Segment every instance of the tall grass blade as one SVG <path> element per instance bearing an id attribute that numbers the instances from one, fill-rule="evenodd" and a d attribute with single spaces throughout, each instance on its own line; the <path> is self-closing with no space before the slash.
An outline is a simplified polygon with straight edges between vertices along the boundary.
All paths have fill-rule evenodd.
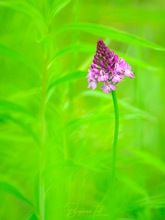
<path id="1" fill-rule="evenodd" d="M 76 30 L 82 31 L 99 36 L 106 37 L 116 41 L 123 42 L 129 44 L 133 44 L 137 46 L 140 46 L 150 48 L 155 50 L 164 51 L 165 51 L 165 48 L 147 40 L 136 35 L 130 34 L 126 32 L 115 29 L 107 26 L 89 23 L 74 23 L 65 26 L 61 28 L 60 32 Z"/>
<path id="2" fill-rule="evenodd" d="M 15 196 L 20 199 L 31 207 L 31 209 L 36 213 L 34 214 L 38 215 L 35 208 L 34 204 L 21 192 L 18 188 L 14 186 L 9 183 L 5 182 L 1 180 L 0 181 L 0 188 L 4 190 L 8 193 L 10 193 L 14 195 Z"/>
<path id="3" fill-rule="evenodd" d="M 67 74 L 62 76 L 63 77 L 58 78 L 51 83 L 50 84 L 48 87 L 48 89 L 50 89 L 55 86 L 59 85 L 59 84 L 68 82 L 73 81 L 78 79 L 82 79 L 85 78 L 86 74 L 86 72 L 82 71 L 73 71 L 75 72 L 71 72 Z"/>
<path id="4" fill-rule="evenodd" d="M 6 56 L 18 61 L 23 63 L 27 66 L 31 68 L 37 72 L 39 72 L 39 70 L 36 64 L 31 60 L 23 54 L 22 53 L 15 50 L 11 48 L 6 45 L 2 44 L 0 44 L 0 55 L 2 56 Z"/>

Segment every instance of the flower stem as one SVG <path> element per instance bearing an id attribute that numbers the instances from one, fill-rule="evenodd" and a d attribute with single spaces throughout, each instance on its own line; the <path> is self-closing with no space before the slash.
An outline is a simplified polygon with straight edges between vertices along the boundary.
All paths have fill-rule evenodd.
<path id="1" fill-rule="evenodd" d="M 47 65 L 47 61 L 45 58 L 45 62 L 43 70 L 42 79 L 42 90 L 41 97 L 42 95 L 41 104 L 41 142 L 39 164 L 39 206 L 40 220 L 44 220 L 45 218 L 45 163 L 46 145 L 46 123 L 45 119 L 46 103 L 46 85 Z"/>
<path id="2" fill-rule="evenodd" d="M 40 124 L 41 128 L 40 133 L 41 142 L 39 158 L 39 207 L 40 219 L 38 220 L 45 220 L 45 202 L 46 196 L 45 191 L 45 181 L 46 161 L 46 147 L 47 142 L 46 138 L 47 134 L 46 122 L 46 99 L 47 97 L 46 92 L 47 88 L 48 72 L 48 65 L 49 55 L 50 39 L 50 35 L 47 33 L 42 43 L 43 53 L 43 65 L 41 83 L 41 103 L 40 120 Z"/>
<path id="3" fill-rule="evenodd" d="M 116 175 L 116 167 L 117 151 L 117 144 L 118 138 L 119 124 L 119 120 L 118 105 L 116 93 L 115 91 L 112 91 L 112 97 L 114 106 L 115 122 L 114 137 L 113 143 L 112 156 L 112 188 L 114 188 Z"/>

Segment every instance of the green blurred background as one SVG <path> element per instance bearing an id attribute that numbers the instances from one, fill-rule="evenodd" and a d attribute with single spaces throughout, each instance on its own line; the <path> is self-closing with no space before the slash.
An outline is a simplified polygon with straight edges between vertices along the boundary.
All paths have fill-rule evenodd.
<path id="1" fill-rule="evenodd" d="M 0 77 L 0 201 L 0 220 L 63 220 L 67 219 L 80 220 L 88 220 L 92 219 L 101 220 L 165 220 L 165 153 L 164 144 L 165 136 L 164 101 L 165 91 L 164 87 L 165 15 L 165 2 L 161 0 L 63 0 L 0 0 Z M 109 47 L 130 63 L 137 78 L 131 80 L 128 78 L 118 85 L 117 93 L 119 105 L 120 128 L 119 132 L 116 183 L 115 190 L 111 191 L 111 170 L 112 148 L 114 129 L 114 112 L 111 94 L 103 94 L 99 87 L 94 92 L 87 88 L 87 71 L 94 55 L 97 39 L 104 39 Z"/>

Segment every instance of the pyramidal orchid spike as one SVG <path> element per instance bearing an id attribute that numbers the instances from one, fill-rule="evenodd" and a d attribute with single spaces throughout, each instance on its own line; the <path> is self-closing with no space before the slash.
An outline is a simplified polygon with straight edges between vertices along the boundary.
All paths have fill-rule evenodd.
<path id="1" fill-rule="evenodd" d="M 135 77 L 133 71 L 132 73 L 131 67 L 128 63 L 127 64 L 123 58 L 119 59 L 117 54 L 113 54 L 115 53 L 109 49 L 102 40 L 98 40 L 97 44 L 96 53 L 93 58 L 93 62 L 90 66 L 87 77 L 88 79 L 88 88 L 92 88 L 93 91 L 97 86 L 98 81 L 99 82 L 103 82 L 103 86 L 101 86 L 102 90 L 106 93 L 111 92 L 116 89 L 116 84 L 122 81 L 122 79 L 126 76 L 130 76 L 128 77 L 133 78 Z"/>

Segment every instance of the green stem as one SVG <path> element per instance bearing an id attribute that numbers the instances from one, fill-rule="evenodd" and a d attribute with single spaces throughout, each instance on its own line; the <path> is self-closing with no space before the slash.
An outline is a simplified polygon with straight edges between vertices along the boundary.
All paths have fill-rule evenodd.
<path id="1" fill-rule="evenodd" d="M 112 97 L 114 106 L 115 122 L 114 137 L 113 143 L 112 156 L 112 188 L 113 188 L 115 184 L 116 172 L 116 167 L 117 151 L 117 144 L 118 138 L 119 124 L 119 120 L 118 105 L 116 93 L 115 91 L 112 91 Z"/>
<path id="2" fill-rule="evenodd" d="M 42 86 L 41 97 L 42 95 L 41 104 L 41 144 L 40 151 L 39 170 L 39 206 L 40 220 L 45 220 L 45 163 L 46 145 L 46 123 L 45 119 L 46 103 L 46 90 L 47 72 L 47 57 L 45 57 L 43 70 L 42 77 Z"/>

